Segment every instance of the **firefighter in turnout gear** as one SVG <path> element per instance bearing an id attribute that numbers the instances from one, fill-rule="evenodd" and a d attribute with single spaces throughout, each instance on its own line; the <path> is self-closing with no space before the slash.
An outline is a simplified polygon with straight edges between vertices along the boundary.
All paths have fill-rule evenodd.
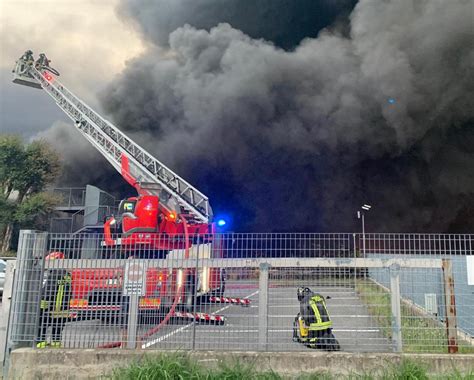
<path id="1" fill-rule="evenodd" d="M 297 297 L 300 304 L 300 311 L 297 315 L 294 321 L 293 332 L 293 341 L 301 343 L 310 348 L 316 348 L 331 351 L 339 351 L 340 347 L 339 343 L 332 332 L 332 323 L 327 310 L 325 297 L 320 294 L 312 292 L 308 287 L 300 287 L 297 291 Z"/>
<path id="2" fill-rule="evenodd" d="M 65 269 L 49 269 L 45 274 L 45 278 L 43 283 L 40 306 L 40 314 L 37 338 L 37 348 L 54 347 L 61 347 L 61 339 L 62 331 L 66 322 L 70 319 L 71 315 L 69 309 L 69 303 L 71 291 L 71 276 Z M 64 254 L 60 252 L 52 252 L 46 258 L 46 260 L 64 259 Z M 51 326 L 51 341 L 47 342 L 47 332 Z"/>
<path id="3" fill-rule="evenodd" d="M 31 50 L 27 50 L 23 55 L 21 58 L 22 59 L 26 62 L 25 63 L 29 64 L 29 65 L 33 64 L 34 60 L 33 56 L 33 52 Z"/>
<path id="4" fill-rule="evenodd" d="M 43 52 L 39 56 L 39 57 L 35 63 L 35 67 L 38 69 L 39 68 L 45 67 L 49 67 L 49 63 L 51 62 L 46 56 Z"/>

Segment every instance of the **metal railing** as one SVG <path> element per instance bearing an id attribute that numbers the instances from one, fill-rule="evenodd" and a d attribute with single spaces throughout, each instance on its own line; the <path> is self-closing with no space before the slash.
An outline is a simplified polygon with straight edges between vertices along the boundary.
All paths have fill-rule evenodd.
<path id="1" fill-rule="evenodd" d="M 114 206 L 85 206 L 84 208 L 67 217 L 52 217 L 50 221 L 50 226 L 49 230 L 54 234 L 61 233 L 75 233 L 87 227 L 96 227 L 102 225 L 105 221 L 106 217 L 111 215 L 117 212 L 117 208 Z"/>
<path id="2" fill-rule="evenodd" d="M 55 207 L 62 208 L 72 208 L 83 207 L 85 204 L 85 200 L 86 188 L 55 188 L 51 190 L 54 194 L 59 196 L 61 201 Z"/>
<path id="3" fill-rule="evenodd" d="M 98 234 L 86 235 L 50 234 L 21 231 L 11 317 L 10 342 L 17 345 L 43 346 L 58 345 L 68 348 L 118 348 L 271 351 L 308 350 L 307 346 L 293 339 L 295 318 L 301 307 L 296 297 L 297 287 L 307 287 L 325 297 L 334 335 L 345 352 L 474 352 L 474 294 L 467 282 L 466 258 L 472 255 L 473 235 L 458 235 L 366 234 L 366 256 L 361 255 L 360 234 L 233 234 L 192 237 L 188 247 L 184 236 L 161 236 L 145 245 L 127 246 L 126 235 L 113 238 L 123 244 L 112 248 L 103 246 L 104 237 Z"/>

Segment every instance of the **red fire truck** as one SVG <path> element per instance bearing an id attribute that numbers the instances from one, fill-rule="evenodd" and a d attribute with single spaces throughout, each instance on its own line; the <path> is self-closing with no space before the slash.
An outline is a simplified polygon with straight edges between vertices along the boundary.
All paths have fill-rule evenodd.
<path id="1" fill-rule="evenodd" d="M 60 73 L 49 65 L 49 61 L 43 53 L 35 62 L 32 51 L 27 51 L 16 63 L 13 73 L 13 82 L 35 88 L 42 89 L 55 100 L 56 104 L 72 119 L 77 129 L 122 175 L 125 180 L 136 189 L 137 195 L 121 202 L 117 214 L 109 216 L 104 225 L 104 238 L 102 242 L 102 258 L 121 259 L 205 259 L 222 257 L 222 250 L 216 239 L 212 210 L 206 196 L 167 167 L 86 104 L 70 91 L 58 79 Z M 195 297 L 221 296 L 226 283 L 222 269 L 205 267 L 182 269 L 170 269 L 151 266 L 146 270 L 145 293 L 139 300 L 139 310 L 158 310 L 165 307 L 171 311 L 180 306 L 191 311 Z M 113 269 L 73 269 L 71 298 L 69 302 L 70 310 L 92 316 L 98 313 L 118 311 L 123 307 L 122 289 L 124 278 L 124 265 Z"/>

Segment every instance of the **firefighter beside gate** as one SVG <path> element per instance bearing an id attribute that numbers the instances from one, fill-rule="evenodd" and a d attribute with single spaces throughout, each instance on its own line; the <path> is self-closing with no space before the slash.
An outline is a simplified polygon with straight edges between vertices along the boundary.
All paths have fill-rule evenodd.
<path id="1" fill-rule="evenodd" d="M 300 304 L 300 311 L 295 318 L 293 332 L 293 340 L 301 343 L 310 348 L 318 348 L 330 351 L 336 351 L 340 350 L 340 346 L 337 340 L 332 333 L 332 322 L 327 311 L 325 299 L 321 294 L 314 293 L 307 287 L 300 287 L 297 291 L 297 297 Z"/>
<path id="2" fill-rule="evenodd" d="M 43 284 L 41 296 L 39 324 L 37 338 L 37 348 L 54 347 L 61 347 L 61 339 L 62 331 L 66 322 L 70 320 L 71 316 L 69 309 L 69 303 L 71 291 L 71 276 L 65 269 L 49 269 L 45 274 L 45 278 Z M 64 254 L 61 252 L 52 252 L 46 258 L 46 260 L 64 259 Z M 47 342 L 47 332 L 51 326 L 51 341 Z"/>

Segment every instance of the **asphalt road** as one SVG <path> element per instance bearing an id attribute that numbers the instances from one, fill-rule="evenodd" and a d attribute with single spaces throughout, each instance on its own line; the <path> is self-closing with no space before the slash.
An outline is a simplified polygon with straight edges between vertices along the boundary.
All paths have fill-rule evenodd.
<path id="1" fill-rule="evenodd" d="M 223 326 L 188 323 L 188 321 L 175 322 L 165 325 L 153 335 L 139 342 L 141 348 L 221 350 L 258 351 L 258 313 L 259 303 L 258 280 L 242 281 L 233 280 L 227 283 L 225 295 L 231 297 L 249 298 L 252 303 L 247 307 L 230 304 L 199 305 L 199 311 L 224 315 L 227 321 Z M 391 352 L 391 342 L 384 337 L 381 330 L 351 286 L 346 284 L 342 285 L 321 286 L 315 283 L 304 283 L 321 294 L 332 297 L 327 300 L 327 306 L 333 322 L 333 332 L 340 343 L 342 351 L 353 352 Z M 300 344 L 292 341 L 292 323 L 300 307 L 296 298 L 296 289 L 299 284 L 271 281 L 269 291 L 268 320 L 268 350 L 283 351 L 310 350 Z M 90 348 L 113 342 L 119 342 L 126 339 L 126 331 L 116 325 L 106 325 L 97 320 L 67 323 L 63 331 L 63 346 L 67 348 L 79 347 Z M 141 325 L 138 332 L 139 337 L 155 325 Z"/>

